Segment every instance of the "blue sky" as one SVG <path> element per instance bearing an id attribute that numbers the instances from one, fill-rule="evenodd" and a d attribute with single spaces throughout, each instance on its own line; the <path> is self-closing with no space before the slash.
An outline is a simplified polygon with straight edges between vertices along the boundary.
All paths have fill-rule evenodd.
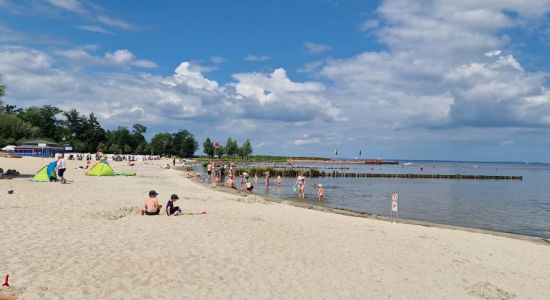
<path id="1" fill-rule="evenodd" d="M 168 1 L 0 0 L 0 74 L 8 89 L 4 101 L 23 107 L 51 104 L 98 115 L 104 127 L 129 126 L 138 121 L 148 127 L 148 134 L 185 128 L 193 132 L 201 143 L 207 135 L 223 143 L 229 136 L 241 142 L 250 137 L 257 154 L 308 155 L 333 157 L 336 148 L 340 157 L 356 157 L 360 149 L 366 158 L 528 161 L 550 161 L 548 150 L 550 146 L 550 60 L 550 0 L 522 1 L 406 1 L 402 0 L 372 1 Z"/>

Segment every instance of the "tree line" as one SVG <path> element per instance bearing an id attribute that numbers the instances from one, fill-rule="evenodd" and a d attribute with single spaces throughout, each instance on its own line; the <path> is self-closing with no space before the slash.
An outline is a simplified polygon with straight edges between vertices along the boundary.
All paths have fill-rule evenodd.
<path id="1" fill-rule="evenodd" d="M 237 140 L 231 139 L 233 138 L 228 138 L 225 147 L 217 142 L 213 142 L 208 136 L 203 143 L 203 151 L 207 156 L 212 157 L 221 157 L 224 155 L 229 158 L 233 158 L 237 156 L 241 157 L 242 159 L 247 158 L 252 154 L 253 150 L 250 140 L 248 138 L 239 148 Z"/>
<path id="2" fill-rule="evenodd" d="M 198 143 L 192 133 L 186 130 L 181 130 L 175 133 L 164 132 L 156 134 L 149 144 L 144 136 L 147 130 L 146 126 L 137 123 L 133 125 L 131 129 L 121 126 L 114 130 L 106 130 L 102 128 L 96 116 L 92 113 L 87 116 L 82 114 L 75 109 L 65 111 L 57 107 L 49 105 L 39 106 L 32 106 L 26 109 L 18 108 L 14 105 L 4 104 L 2 97 L 5 93 L 6 87 L 0 84 L 0 147 L 10 144 L 18 145 L 26 140 L 35 139 L 42 139 L 72 146 L 74 152 L 93 153 L 100 150 L 110 153 L 131 154 L 174 155 L 182 157 L 192 157 L 198 148 Z"/>
<path id="3" fill-rule="evenodd" d="M 147 131 L 147 126 L 137 123 L 130 128 L 120 126 L 114 130 L 104 130 L 93 112 L 86 116 L 75 109 L 65 111 L 52 105 L 32 106 L 25 109 L 19 108 L 15 105 L 4 104 L 2 98 L 7 88 L 0 83 L 0 147 L 11 144 L 18 145 L 26 140 L 37 139 L 47 140 L 61 144 L 68 144 L 72 146 L 74 152 L 93 153 L 102 150 L 107 153 L 128 154 L 175 155 L 181 157 L 193 157 L 198 148 L 198 143 L 192 133 L 182 129 L 175 133 L 164 132 L 155 134 L 149 143 L 144 136 Z M 210 157 L 221 156 L 248 158 L 252 153 L 252 147 L 249 138 L 242 146 L 238 146 L 237 141 L 229 137 L 225 146 L 215 143 L 208 136 L 203 144 L 203 152 Z"/>

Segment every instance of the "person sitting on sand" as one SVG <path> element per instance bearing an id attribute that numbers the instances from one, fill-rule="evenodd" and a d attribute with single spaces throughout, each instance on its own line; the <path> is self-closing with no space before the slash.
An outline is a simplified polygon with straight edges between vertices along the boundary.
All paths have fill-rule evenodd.
<path id="1" fill-rule="evenodd" d="M 170 200 L 168 200 L 166 207 L 166 212 L 167 216 L 176 216 L 182 213 L 181 209 L 177 206 L 174 206 L 174 202 L 178 200 L 179 198 L 176 194 L 172 194 Z"/>
<path id="2" fill-rule="evenodd" d="M 141 215 L 159 215 L 162 205 L 159 204 L 157 198 L 158 193 L 156 191 L 152 190 L 149 193 L 149 197 L 146 201 L 144 206 L 141 210 Z"/>

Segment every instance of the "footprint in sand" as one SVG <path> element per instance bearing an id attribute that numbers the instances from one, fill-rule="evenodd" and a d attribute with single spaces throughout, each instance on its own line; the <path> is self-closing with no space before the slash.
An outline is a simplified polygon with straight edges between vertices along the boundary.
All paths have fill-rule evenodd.
<path id="1" fill-rule="evenodd" d="M 121 218 L 134 215 L 138 215 L 139 213 L 139 208 L 135 207 L 123 207 L 119 208 L 110 210 L 106 210 L 93 213 L 93 216 L 96 217 L 102 218 L 108 220 L 117 220 Z"/>
<path id="2" fill-rule="evenodd" d="M 492 284 L 489 282 L 478 282 L 467 289 L 468 294 L 480 297 L 484 299 L 495 300 L 505 300 L 517 298 L 515 294 L 510 293 L 503 290 L 497 286 Z"/>

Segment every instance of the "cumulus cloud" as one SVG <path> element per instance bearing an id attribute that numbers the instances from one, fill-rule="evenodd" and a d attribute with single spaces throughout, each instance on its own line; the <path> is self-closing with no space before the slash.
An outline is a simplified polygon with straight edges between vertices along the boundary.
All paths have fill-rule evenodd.
<path id="1" fill-rule="evenodd" d="M 246 114 L 250 117 L 293 122 L 311 120 L 319 117 L 327 121 L 341 121 L 345 119 L 341 114 L 341 111 L 330 102 L 324 95 L 325 90 L 325 86 L 316 82 L 294 82 L 289 79 L 284 69 L 278 68 L 270 74 L 256 73 L 241 73 L 232 75 L 236 82 L 231 84 L 235 88 L 236 99 L 245 101 L 254 105 L 246 107 Z"/>
<path id="2" fill-rule="evenodd" d="M 147 60 L 136 60 L 133 53 L 126 49 L 120 49 L 113 52 L 109 52 L 105 54 L 105 60 L 114 64 L 122 66 L 135 66 L 145 68 L 156 68 L 157 66 L 155 63 Z"/>
<path id="3" fill-rule="evenodd" d="M 270 58 L 270 56 L 264 55 L 255 55 L 249 54 L 251 55 L 247 55 L 244 59 L 244 61 L 262 61 L 269 60 Z"/>
<path id="4" fill-rule="evenodd" d="M 365 52 L 350 58 L 327 61 L 321 68 L 321 75 L 335 83 L 329 90 L 343 106 L 364 109 L 346 111 L 351 119 L 360 120 L 363 111 L 368 111 L 370 116 L 366 123 L 385 124 L 386 128 L 393 130 L 414 127 L 442 128 L 468 126 L 480 127 L 495 126 L 549 126 L 550 108 L 548 104 L 548 89 L 544 83 L 544 75 L 526 72 L 516 58 L 507 49 L 511 39 L 500 34 L 501 30 L 520 26 L 542 16 L 550 10 L 550 1 L 538 1 L 527 3 L 512 1 L 491 1 L 482 3 L 467 1 L 419 1 L 389 0 L 382 3 L 378 10 L 378 18 L 363 24 L 370 30 L 376 27 L 375 36 L 389 47 L 387 51 Z"/>

